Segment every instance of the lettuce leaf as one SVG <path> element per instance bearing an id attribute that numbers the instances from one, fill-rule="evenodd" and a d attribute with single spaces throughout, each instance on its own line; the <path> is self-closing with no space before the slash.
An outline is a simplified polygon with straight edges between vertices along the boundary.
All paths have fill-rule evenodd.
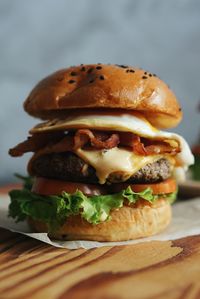
<path id="1" fill-rule="evenodd" d="M 11 200 L 9 207 L 9 216 L 15 219 L 16 222 L 25 220 L 29 216 L 36 220 L 42 221 L 48 224 L 50 232 L 61 226 L 65 222 L 66 218 L 72 215 L 76 215 L 81 214 L 82 218 L 90 223 L 95 225 L 103 221 L 109 220 L 111 210 L 119 208 L 123 206 L 124 200 L 131 204 L 131 203 L 135 203 L 141 198 L 151 203 L 153 203 L 161 197 L 169 198 L 170 202 L 176 198 L 176 194 L 172 193 L 167 195 L 153 195 L 152 189 L 148 188 L 141 192 L 135 192 L 129 187 L 122 191 L 114 194 L 94 196 L 88 197 L 78 190 L 74 194 L 70 194 L 64 191 L 60 196 L 44 196 L 33 193 L 30 190 L 30 182 L 24 185 L 24 189 L 20 190 L 13 190 L 9 193 Z"/>
<path id="2" fill-rule="evenodd" d="M 26 189 L 31 190 L 32 188 L 33 183 L 34 179 L 32 176 L 24 176 L 20 174 L 16 173 L 13 175 L 18 178 L 22 181 L 23 181 L 23 188 Z"/>

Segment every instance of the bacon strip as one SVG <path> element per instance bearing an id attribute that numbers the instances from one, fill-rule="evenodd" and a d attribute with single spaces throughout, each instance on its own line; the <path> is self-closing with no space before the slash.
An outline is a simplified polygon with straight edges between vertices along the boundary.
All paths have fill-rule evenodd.
<path id="1" fill-rule="evenodd" d="M 89 142 L 91 143 L 91 146 L 97 149 L 110 149 L 117 146 L 118 145 L 120 141 L 119 136 L 118 134 L 112 134 L 112 135 L 100 132 L 95 132 L 95 135 L 91 130 L 87 129 L 82 129 L 77 131 L 74 137 L 74 149 L 82 148 L 85 145 Z"/>
<path id="2" fill-rule="evenodd" d="M 40 149 L 33 155 L 28 164 L 28 171 L 31 175 L 32 173 L 31 168 L 32 170 L 32 165 L 33 161 L 39 157 L 39 156 L 48 154 L 53 153 L 57 153 L 71 151 L 73 150 L 73 137 L 69 136 L 65 137 L 57 143 L 45 146 L 44 148 Z"/>
<path id="3" fill-rule="evenodd" d="M 89 145 L 93 148 L 98 149 L 110 149 L 115 147 L 119 145 L 128 147 L 132 148 L 133 152 L 139 155 L 145 156 L 148 155 L 168 153 L 173 154 L 180 152 L 180 148 L 175 148 L 171 146 L 167 143 L 160 140 L 152 140 L 140 137 L 132 133 L 122 132 L 114 133 L 108 132 L 92 131 L 88 129 L 81 129 L 76 131 L 75 135 L 71 133 L 67 135 L 63 132 L 56 132 L 35 134 L 30 137 L 25 141 L 19 144 L 15 147 L 9 150 L 9 154 L 14 157 L 20 156 L 27 152 L 32 152 L 46 154 L 54 152 L 58 152 L 73 151 L 84 147 Z"/>
<path id="4" fill-rule="evenodd" d="M 134 133 L 126 132 L 122 132 L 124 133 L 120 133 L 120 145 L 122 145 L 126 146 L 131 147 L 133 151 L 140 155 L 147 155 L 147 152 L 145 148 L 143 143 L 141 141 L 139 136 L 132 134 Z"/>
<path id="5" fill-rule="evenodd" d="M 58 142 L 64 135 L 64 133 L 62 132 L 55 132 L 52 134 L 53 133 L 49 133 L 35 134 L 27 138 L 27 140 L 23 141 L 13 148 L 12 147 L 9 151 L 9 154 L 14 157 L 18 157 L 23 155 L 24 153 L 29 152 L 35 152 L 47 145 L 49 143 L 53 144 L 54 143 Z"/>
<path id="6" fill-rule="evenodd" d="M 45 133 L 35 134 L 27 138 L 28 139 L 9 150 L 9 154 L 14 157 L 18 157 L 22 155 L 27 152 L 36 152 L 43 148 L 49 147 L 52 148 L 51 146 L 58 144 L 56 143 L 62 144 L 62 139 L 64 138 L 64 142 L 66 142 L 66 138 L 70 138 L 70 144 L 72 141 L 72 135 L 65 135 L 64 132 L 52 132 L 50 133 Z M 81 148 L 90 142 L 91 146 L 97 149 L 109 149 L 117 146 L 120 142 L 118 134 L 114 134 L 101 132 L 95 132 L 95 134 L 89 129 L 83 129 L 77 131 L 73 138 L 74 144 L 74 149 Z M 60 144 L 59 146 L 60 150 L 62 151 Z"/>
<path id="7" fill-rule="evenodd" d="M 44 152 L 46 154 L 54 152 L 55 153 L 70 151 L 72 151 L 74 147 L 73 137 L 70 136 L 66 136 L 58 142 L 54 144 L 50 144 L 43 148 L 37 151 L 37 153 L 42 153 Z"/>
<path id="8" fill-rule="evenodd" d="M 175 154 L 179 152 L 180 152 L 180 148 L 174 148 L 172 147 L 168 144 L 164 142 L 160 142 L 160 143 L 153 145 L 148 146 L 145 148 L 147 153 L 147 155 L 158 154 L 168 153 L 171 154 Z"/>
<path id="9" fill-rule="evenodd" d="M 156 140 L 151 140 L 143 138 L 143 141 L 141 141 L 141 137 L 138 136 L 128 132 L 126 133 L 120 133 L 120 145 L 123 145 L 131 147 L 136 154 L 141 155 L 145 155 L 162 154 L 166 153 L 175 154 L 179 152 L 180 152 L 180 148 L 175 148 L 171 147 L 168 143 L 162 141 Z"/>

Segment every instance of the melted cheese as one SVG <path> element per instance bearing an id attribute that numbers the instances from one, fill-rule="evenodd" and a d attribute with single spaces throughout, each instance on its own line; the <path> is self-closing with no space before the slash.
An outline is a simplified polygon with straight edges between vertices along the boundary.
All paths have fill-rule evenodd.
<path id="1" fill-rule="evenodd" d="M 99 184 L 104 184 L 106 181 L 110 174 L 118 172 L 126 174 L 124 177 L 126 181 L 128 179 L 141 168 L 145 166 L 146 164 L 155 162 L 164 156 L 160 155 L 148 156 L 142 156 L 136 155 L 132 152 L 128 150 L 116 147 L 109 150 L 86 150 L 78 149 L 75 153 L 82 159 L 87 163 L 92 166 L 96 169 L 96 174 L 99 180 Z"/>

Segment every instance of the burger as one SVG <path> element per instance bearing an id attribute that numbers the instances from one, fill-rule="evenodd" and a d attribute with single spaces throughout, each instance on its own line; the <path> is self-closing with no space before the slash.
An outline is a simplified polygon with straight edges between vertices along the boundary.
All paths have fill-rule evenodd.
<path id="1" fill-rule="evenodd" d="M 51 238 L 63 240 L 75 240 L 120 241 L 150 236 L 158 233 L 167 227 L 171 219 L 171 203 L 176 199 L 177 187 L 176 180 L 183 180 L 188 166 L 194 162 L 189 146 L 181 136 L 160 130 L 176 126 L 182 118 L 182 112 L 175 96 L 168 86 L 154 74 L 137 68 L 124 65 L 91 64 L 75 66 L 57 71 L 39 82 L 31 92 L 25 101 L 24 108 L 27 113 L 43 121 L 30 130 L 30 135 L 27 140 L 10 149 L 9 154 L 14 157 L 19 157 L 28 152 L 34 152 L 28 164 L 28 172 L 32 179 L 32 184 L 26 184 L 22 190 L 14 190 L 10 192 L 11 202 L 9 208 L 9 215 L 17 221 L 27 220 L 34 232 L 47 232 Z"/>

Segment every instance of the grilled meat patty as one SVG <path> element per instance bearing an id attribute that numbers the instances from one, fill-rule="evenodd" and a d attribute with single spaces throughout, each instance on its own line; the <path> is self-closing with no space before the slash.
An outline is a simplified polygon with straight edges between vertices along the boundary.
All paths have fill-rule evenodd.
<path id="1" fill-rule="evenodd" d="M 95 169 L 73 153 L 68 152 L 66 153 L 55 153 L 41 156 L 34 160 L 32 164 L 32 171 L 35 176 L 50 178 L 75 182 L 92 183 L 98 183 L 98 179 L 95 172 Z M 139 170 L 131 177 L 127 180 L 124 179 L 124 174 L 119 172 L 111 174 L 107 180 L 107 182 L 112 183 L 117 183 L 125 181 L 129 183 L 152 183 L 162 181 L 170 177 L 172 171 L 172 167 L 169 160 L 163 158 L 153 163 L 150 163 L 145 166 Z"/>

